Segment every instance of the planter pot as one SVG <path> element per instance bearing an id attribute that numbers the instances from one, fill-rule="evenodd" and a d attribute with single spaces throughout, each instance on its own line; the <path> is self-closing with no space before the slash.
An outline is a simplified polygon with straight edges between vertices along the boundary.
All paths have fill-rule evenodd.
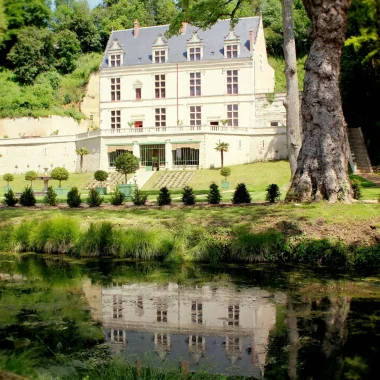
<path id="1" fill-rule="evenodd" d="M 229 182 L 223 181 L 221 183 L 221 188 L 224 189 L 229 189 L 230 185 L 229 187 Z"/>
<path id="2" fill-rule="evenodd" d="M 13 188 L 10 186 L 4 186 L 3 189 L 4 193 L 6 193 Z"/>
<path id="3" fill-rule="evenodd" d="M 118 188 L 121 193 L 125 194 L 126 197 L 129 198 L 133 195 L 136 188 L 136 185 L 134 184 L 124 184 L 122 185 L 117 185 Z"/>
<path id="4" fill-rule="evenodd" d="M 145 166 L 145 170 L 148 171 L 153 171 L 153 166 Z"/>
<path id="5" fill-rule="evenodd" d="M 107 193 L 107 188 L 105 187 L 96 187 L 95 189 L 98 193 L 100 195 L 106 195 Z"/>
<path id="6" fill-rule="evenodd" d="M 54 190 L 59 198 L 63 198 L 67 197 L 68 191 L 68 189 L 66 188 L 54 188 Z"/>

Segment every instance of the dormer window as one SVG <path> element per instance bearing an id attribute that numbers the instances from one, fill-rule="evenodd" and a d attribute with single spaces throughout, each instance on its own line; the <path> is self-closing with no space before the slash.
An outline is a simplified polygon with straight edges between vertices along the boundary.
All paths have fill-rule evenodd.
<path id="1" fill-rule="evenodd" d="M 227 59 L 231 59 L 238 58 L 240 55 L 240 40 L 239 36 L 236 35 L 233 29 L 231 29 L 228 35 L 225 37 L 224 42 L 224 57 Z"/>
<path id="2" fill-rule="evenodd" d="M 199 37 L 196 31 L 194 31 L 192 37 L 188 40 L 187 47 L 187 55 L 188 61 L 197 61 L 202 59 L 203 57 L 203 43 L 201 39 Z"/>
<path id="3" fill-rule="evenodd" d="M 168 61 L 168 45 L 167 41 L 163 38 L 162 34 L 158 34 L 158 36 L 155 42 L 153 43 L 152 48 L 152 62 L 155 63 L 164 63 Z"/>
<path id="4" fill-rule="evenodd" d="M 112 43 L 109 47 L 108 52 L 108 63 L 109 67 L 117 67 L 122 66 L 123 62 L 123 53 L 124 55 L 123 46 L 118 42 L 117 38 L 115 38 Z"/>

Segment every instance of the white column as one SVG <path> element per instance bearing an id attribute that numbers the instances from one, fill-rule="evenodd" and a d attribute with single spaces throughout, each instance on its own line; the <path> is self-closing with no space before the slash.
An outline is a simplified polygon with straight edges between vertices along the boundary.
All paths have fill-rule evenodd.
<path id="1" fill-rule="evenodd" d="M 165 164 L 166 169 L 170 169 L 169 170 L 173 168 L 172 151 L 172 143 L 169 141 L 171 140 L 166 140 L 165 143 L 165 154 L 166 166 Z"/>
<path id="2" fill-rule="evenodd" d="M 137 141 L 134 141 L 133 144 L 133 150 L 132 152 L 134 156 L 140 159 L 140 149 L 139 145 Z"/>

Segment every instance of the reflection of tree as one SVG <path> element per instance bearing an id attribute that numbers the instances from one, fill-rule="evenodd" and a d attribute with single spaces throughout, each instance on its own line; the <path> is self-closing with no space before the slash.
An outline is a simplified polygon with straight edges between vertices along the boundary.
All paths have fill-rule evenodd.
<path id="1" fill-rule="evenodd" d="M 288 328 L 288 340 L 289 344 L 288 349 L 288 357 L 289 355 L 288 364 L 288 375 L 290 379 L 297 379 L 297 364 L 299 341 L 299 336 L 297 324 L 297 318 L 296 314 L 292 300 L 288 300 L 288 311 L 286 320 Z"/>

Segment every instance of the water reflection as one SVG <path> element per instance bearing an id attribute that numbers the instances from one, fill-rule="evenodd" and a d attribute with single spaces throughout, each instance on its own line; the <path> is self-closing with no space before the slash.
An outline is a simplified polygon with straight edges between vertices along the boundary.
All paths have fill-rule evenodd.
<path id="1" fill-rule="evenodd" d="M 171 362 L 188 361 L 191 369 L 207 366 L 208 371 L 228 373 L 237 370 L 241 374 L 252 374 L 263 377 L 270 331 L 275 327 L 276 317 L 276 306 L 285 302 L 285 296 L 281 293 L 273 293 L 257 288 L 236 288 L 232 286 L 220 286 L 213 284 L 192 287 L 171 283 L 163 285 L 144 283 L 136 283 L 97 288 L 97 295 L 92 287 L 83 287 L 93 310 L 93 315 L 102 323 L 106 339 L 114 352 L 125 352 L 128 356 L 143 357 L 146 352 L 153 352 L 158 359 L 167 359 Z"/>

